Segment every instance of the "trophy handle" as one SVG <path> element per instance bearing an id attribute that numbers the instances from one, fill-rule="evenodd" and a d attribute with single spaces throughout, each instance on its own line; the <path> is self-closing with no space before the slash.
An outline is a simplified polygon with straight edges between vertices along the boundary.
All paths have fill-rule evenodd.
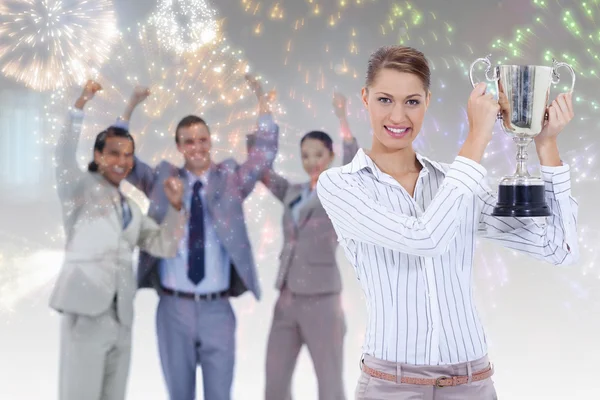
<path id="1" fill-rule="evenodd" d="M 473 76 L 474 66 L 480 62 L 484 62 L 487 66 L 485 72 L 486 79 L 491 82 L 495 82 L 498 81 L 499 77 L 495 68 L 492 68 L 492 64 L 490 60 L 491 54 L 488 55 L 488 56 L 481 58 L 476 59 L 471 65 L 469 71 L 469 76 L 473 89 L 476 85 Z M 502 119 L 502 112 L 498 112 L 497 119 Z M 490 72 L 492 72 L 492 76 L 490 76 Z"/>
<path id="2" fill-rule="evenodd" d="M 562 67 L 566 67 L 569 71 L 572 77 L 571 92 L 574 90 L 575 83 L 576 79 L 576 75 L 574 71 L 574 70 L 570 64 L 563 62 L 557 62 L 554 58 L 553 60 L 552 83 L 554 84 L 558 84 L 560 80 L 560 76 L 558 72 L 558 69 Z"/>
<path id="3" fill-rule="evenodd" d="M 490 60 L 491 54 L 487 56 L 482 58 L 477 59 L 471 64 L 469 72 L 469 77 L 473 87 L 474 87 L 478 84 L 474 82 L 473 73 L 475 65 L 481 62 L 485 63 L 487 65 L 485 73 L 487 80 L 492 82 L 498 80 L 498 76 L 496 75 L 496 71 L 492 69 L 492 64 Z M 492 76 L 490 78 L 490 72 L 492 72 Z"/>
<path id="4" fill-rule="evenodd" d="M 564 67 L 568 69 L 570 73 L 572 78 L 572 82 L 570 91 L 572 92 L 574 89 L 576 79 L 576 75 L 571 65 L 567 63 L 563 62 L 557 62 L 553 57 L 552 64 L 553 62 L 552 71 L 552 84 L 558 84 L 560 81 L 560 75 L 558 72 L 558 68 Z M 547 111 L 545 115 L 545 120 L 548 120 L 549 117 Z"/>

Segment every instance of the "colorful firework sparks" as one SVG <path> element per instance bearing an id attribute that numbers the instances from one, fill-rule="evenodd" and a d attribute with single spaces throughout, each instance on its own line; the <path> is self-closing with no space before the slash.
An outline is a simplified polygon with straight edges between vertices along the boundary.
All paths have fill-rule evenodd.
<path id="1" fill-rule="evenodd" d="M 188 52 L 194 52 L 202 46 L 209 44 L 216 38 L 220 29 L 216 19 L 217 15 L 216 10 L 210 7 L 205 0 L 160 0 L 157 10 L 150 16 L 148 23 L 156 28 L 161 45 L 180 54 Z"/>
<path id="2" fill-rule="evenodd" d="M 150 26 L 140 24 L 134 29 L 126 29 L 117 43 L 112 61 L 100 70 L 96 78 L 102 83 L 104 88 L 86 109 L 86 121 L 83 134 L 84 140 L 91 140 L 96 133 L 113 123 L 123 111 L 135 86 L 141 85 L 150 87 L 151 95 L 139 108 L 135 115 L 131 128 L 139 143 L 138 149 L 146 154 L 152 154 L 148 162 L 157 163 L 162 159 L 179 160 L 172 138 L 177 122 L 186 115 L 193 114 L 201 116 L 207 121 L 213 133 L 213 155 L 217 160 L 239 154 L 245 154 L 245 136 L 254 126 L 256 119 L 257 103 L 254 95 L 247 86 L 244 75 L 251 70 L 241 51 L 233 49 L 224 38 L 218 38 L 195 51 L 176 56 L 170 51 L 162 47 L 158 39 L 159 34 Z M 48 118 L 61 118 L 78 94 L 80 88 L 76 87 L 65 91 L 59 91 L 54 94 L 52 103 L 48 108 Z M 274 111 L 280 116 L 285 112 L 277 106 Z M 268 89 L 268 81 L 263 85 Z"/>
<path id="3" fill-rule="evenodd" d="M 294 181 L 305 178 L 299 160 L 298 142 L 302 133 L 328 122 L 324 116 L 333 114 L 330 95 L 336 86 L 360 90 L 367 56 L 374 49 L 373 44 L 390 43 L 406 44 L 422 49 L 428 56 L 433 70 L 432 105 L 417 145 L 424 154 L 446 161 L 456 152 L 468 130 L 463 103 L 454 101 L 457 91 L 469 92 L 468 68 L 473 59 L 486 54 L 476 54 L 460 36 L 460 26 L 443 20 L 440 13 L 417 7 L 417 3 L 401 2 L 352 1 L 326 2 L 288 0 L 275 3 L 240 0 L 252 23 L 257 41 L 269 33 L 275 24 L 288 24 L 289 32 L 271 39 L 284 45 L 272 48 L 269 54 L 272 58 L 279 57 L 286 81 L 280 81 L 277 88 L 280 99 L 295 116 L 288 115 L 281 106 L 277 108 L 281 130 L 280 153 L 276 169 Z M 141 156 L 153 164 L 164 158 L 180 164 L 173 142 L 174 123 L 189 112 L 205 116 L 215 135 L 216 160 L 232 156 L 244 160 L 246 154 L 244 136 L 254 125 L 256 104 L 243 79 L 243 74 L 250 70 L 243 54 L 232 49 L 219 30 L 214 39 L 190 51 L 180 51 L 156 37 L 156 27 L 148 24 L 124 32 L 117 44 L 112 61 L 97 71 L 96 78 L 103 83 L 105 91 L 90 103 L 85 122 L 82 164 L 89 160 L 93 137 L 120 114 L 135 84 L 150 85 L 153 95 L 140 106 L 132 124 L 132 131 L 138 141 Z M 279 230 L 279 221 L 273 211 L 279 205 L 260 184 L 245 205 L 259 263 L 275 259 L 274 238 Z M 501 250 L 495 251 L 478 251 L 476 263 L 486 278 L 486 288 L 497 288 L 510 284 L 508 265 L 513 261 L 513 252 Z M 593 143 L 582 134 L 580 138 L 586 150 L 569 153 L 565 159 L 572 165 L 574 183 L 591 177 L 595 162 Z M 510 174 L 514 166 L 514 144 L 507 138 L 501 141 L 494 139 L 486 155 L 486 164 Z M 556 25 L 546 26 L 534 22 L 517 43 L 523 57 L 541 42 Z M 54 94 L 54 104 L 48 108 L 49 118 L 59 128 L 67 108 L 79 93 L 79 87 L 70 92 L 58 91 Z M 564 30 L 577 45 L 569 48 L 579 59 L 586 34 L 591 20 L 577 13 L 575 30 Z M 348 110 L 354 132 L 359 134 L 359 125 L 367 126 L 368 118 L 360 102 L 359 95 L 349 95 Z M 599 235 L 582 234 L 582 257 L 595 260 L 598 253 L 592 245 Z M 361 17 L 367 9 L 382 19 L 375 29 L 360 28 Z M 496 61 L 509 54 L 506 47 L 496 45 L 492 52 Z M 584 273 L 598 275 L 593 263 L 584 268 Z M 582 89 L 593 74 L 588 71 L 582 81 Z M 585 62 L 592 66 L 596 57 L 586 55 Z M 586 4 L 596 14 L 597 0 Z M 593 105 L 582 90 L 583 101 L 593 109 Z M 147 207 L 146 199 L 140 194 L 135 199 Z M 488 293 L 492 301 L 498 296 L 496 290 Z M 369 146 L 368 140 L 361 136 L 361 145 Z M 497 169 L 490 169 L 491 176 L 497 176 Z M 550 50 L 540 47 L 538 55 Z M 564 61 L 573 62 L 571 58 L 557 57 Z M 189 43 L 194 43 L 189 37 L 181 36 Z M 269 82 L 264 82 L 265 89 L 270 89 Z M 537 10 L 544 16 L 545 8 Z"/>
<path id="4" fill-rule="evenodd" d="M 255 40 L 260 41 L 262 36 L 273 32 L 277 25 L 289 26 L 289 33 L 283 40 L 283 47 L 280 54 L 282 66 L 288 72 L 282 100 L 297 113 L 305 112 L 312 120 L 333 112 L 329 104 L 331 94 L 336 87 L 353 86 L 359 89 L 363 82 L 366 59 L 375 48 L 368 44 L 375 36 L 379 42 L 405 44 L 420 48 L 426 47 L 435 78 L 436 103 L 442 100 L 441 92 L 446 91 L 449 83 L 441 78 L 443 74 L 435 72 L 451 69 L 461 77 L 465 78 L 470 60 L 465 61 L 457 55 L 472 55 L 468 46 L 453 39 L 455 32 L 453 25 L 439 18 L 434 12 L 422 10 L 410 2 L 399 2 L 394 4 L 372 1 L 359 1 L 322 4 L 311 2 L 279 2 L 270 10 L 262 2 L 242 1 L 242 7 L 253 21 L 258 20 L 261 28 L 255 32 Z M 362 29 L 356 16 L 368 11 L 383 16 L 377 25 L 377 29 Z M 364 111 L 359 97 L 349 95 L 348 110 L 351 116 L 363 122 L 368 119 Z M 441 125 L 449 125 L 433 121 L 436 133 Z M 462 119 L 462 110 L 458 107 L 455 113 Z M 297 154 L 295 141 L 291 154 Z M 302 131 L 313 127 L 300 127 Z M 314 92 L 323 94 L 316 97 Z M 283 38 L 277 38 L 277 44 Z"/>
<path id="5" fill-rule="evenodd" d="M 438 95 L 447 89 L 448 83 L 441 78 L 443 74 L 437 72 L 451 69 L 465 79 L 472 56 L 472 50 L 463 42 L 454 40 L 455 30 L 452 24 L 439 18 L 434 12 L 422 10 L 410 2 L 400 2 L 393 4 L 372 1 L 340 2 L 337 6 L 335 23 L 321 25 L 324 12 L 309 12 L 310 6 L 322 10 L 319 4 L 310 2 L 304 3 L 280 2 L 275 5 L 278 12 L 266 12 L 262 2 L 243 1 L 242 5 L 251 18 L 260 20 L 265 32 L 271 32 L 276 24 L 288 24 L 290 31 L 281 53 L 283 68 L 294 74 L 283 92 L 285 102 L 300 103 L 302 108 L 313 118 L 323 116 L 321 112 L 331 113 L 331 109 L 320 102 L 328 102 L 335 87 L 350 86 L 361 87 L 364 77 L 363 73 L 366 59 L 375 48 L 368 44 L 375 36 L 378 42 L 390 43 L 408 44 L 418 48 L 425 48 L 436 80 L 434 89 Z M 383 16 L 376 30 L 359 29 L 360 24 L 355 25 L 350 10 L 355 10 L 354 14 L 369 11 Z M 349 113 L 364 122 L 367 118 L 357 96 L 349 96 Z M 306 42 L 313 35 L 320 35 L 318 41 L 310 41 L 308 49 Z M 319 99 L 315 98 L 314 91 L 323 92 Z M 258 34 L 255 40 L 262 40 Z M 456 114 L 462 116 L 461 109 Z M 328 7 L 335 7 L 328 3 Z"/>
<path id="6" fill-rule="evenodd" d="M 35 90 L 44 91 L 68 86 L 74 83 L 80 83 L 89 77 L 90 73 L 100 67 L 108 58 L 113 43 L 117 36 L 116 21 L 111 0 L 86 1 L 78 0 L 5 0 L 0 2 L 0 69 L 4 75 L 23 83 Z"/>
<path id="7" fill-rule="evenodd" d="M 322 19 L 327 26 L 334 27 L 340 22 L 344 14 L 351 11 L 355 8 L 361 9 L 365 6 L 376 2 L 378 0 L 350 0 L 328 1 L 307 0 L 301 1 L 286 0 L 268 4 L 258 0 L 241 0 L 241 5 L 245 13 L 261 19 L 267 19 L 283 21 L 291 21 L 295 24 L 299 23 L 302 24 L 305 19 L 313 18 Z M 259 21 L 255 26 L 254 30 L 256 34 L 262 33 L 262 25 Z"/>
<path id="8" fill-rule="evenodd" d="M 572 8 L 565 8 L 558 3 L 554 4 L 539 0 L 532 0 L 533 5 L 540 11 L 533 18 L 529 25 L 515 29 L 511 39 L 499 38 L 494 41 L 491 46 L 494 53 L 500 53 L 499 63 L 510 60 L 531 58 L 533 56 L 550 63 L 553 58 L 570 63 L 582 78 L 598 79 L 598 68 L 600 68 L 600 56 L 597 52 L 600 44 L 600 29 L 597 25 L 596 19 L 600 13 L 600 0 L 593 0 L 577 4 Z M 554 42 L 569 43 L 564 48 L 576 50 L 577 54 L 566 51 L 559 51 L 546 47 Z M 558 40 L 556 35 L 560 35 Z"/>
<path id="9" fill-rule="evenodd" d="M 377 36 L 383 38 L 396 37 L 395 43 L 420 47 L 425 45 L 432 46 L 438 41 L 441 49 L 447 50 L 443 54 L 457 54 L 448 50 L 448 45 L 453 45 L 450 37 L 455 30 L 450 23 L 441 21 L 435 13 L 422 10 L 410 2 L 400 2 L 390 5 L 386 2 L 368 1 L 360 1 L 319 2 L 309 0 L 305 2 L 279 1 L 269 8 L 262 1 L 242 0 L 241 4 L 244 10 L 257 25 L 253 32 L 258 37 L 273 31 L 276 25 L 289 25 L 290 32 L 282 52 L 284 65 L 294 67 L 298 65 L 297 71 L 303 84 L 321 90 L 326 86 L 328 71 L 334 71 L 337 77 L 346 76 L 355 79 L 364 78 L 357 72 L 363 69 L 364 59 L 374 49 L 365 47 L 361 38 Z M 382 15 L 383 19 L 377 26 L 376 32 L 371 28 L 362 30 L 353 22 L 360 22 L 353 18 L 367 10 Z M 317 43 L 311 43 L 311 52 L 304 52 L 302 43 L 296 43 L 322 27 L 329 28 L 325 38 L 320 37 Z M 311 69 L 309 53 L 325 53 L 328 57 L 329 65 L 320 64 Z M 457 61 L 449 58 L 440 62 L 445 65 Z M 439 29 L 431 30 L 432 25 Z"/>
<path id="10" fill-rule="evenodd" d="M 86 116 L 77 158 L 82 168 L 89 160 L 94 139 L 97 133 L 112 123 L 122 113 L 134 87 L 138 85 L 150 86 L 152 94 L 137 110 L 131 125 L 139 155 L 151 165 L 166 159 L 179 165 L 181 161 L 174 145 L 173 135 L 177 122 L 187 114 L 201 115 L 207 121 L 213 134 L 213 158 L 217 161 L 230 157 L 244 161 L 246 152 L 245 135 L 254 129 L 257 115 L 257 99 L 249 89 L 244 77 L 251 69 L 243 53 L 233 48 L 222 36 L 194 51 L 178 55 L 161 45 L 154 27 L 141 24 L 132 29 L 125 29 L 116 44 L 110 61 L 92 77 L 103 84 L 103 90 L 86 106 Z M 54 91 L 46 110 L 45 121 L 51 134 L 43 138 L 46 145 L 53 146 L 67 111 L 81 91 L 79 85 Z M 266 189 L 260 188 L 244 204 L 247 214 L 253 216 L 247 223 L 259 229 L 270 217 L 265 211 L 275 203 Z M 32 290 L 50 280 L 61 265 L 59 259 L 51 269 L 46 269 L 30 282 L 40 282 L 29 290 L 24 283 L 16 290 L 0 287 L 0 292 L 6 295 L 2 310 L 9 311 L 14 304 L 29 295 Z M 25 259 L 25 253 L 18 252 L 2 260 L 0 275 L 10 282 L 25 282 L 26 275 L 35 273 L 26 268 L 13 269 L 18 261 L 37 265 L 33 260 Z M 127 184 L 122 188 L 146 211 L 149 203 L 143 194 Z M 285 111 L 276 101 L 272 109 L 278 122 L 284 124 Z M 51 241 L 58 243 L 65 240 L 59 225 L 56 233 L 51 235 Z M 262 259 L 269 250 L 263 243 L 257 250 L 257 259 Z M 270 82 L 259 77 L 266 92 L 271 89 Z M 58 258 L 63 251 L 57 251 Z"/>
<path id="11" fill-rule="evenodd" d="M 285 175 L 299 180 L 302 174 L 298 154 L 298 140 L 293 139 L 316 126 L 301 125 L 305 120 L 324 125 L 332 110 L 327 103 L 334 88 L 357 88 L 348 92 L 348 112 L 354 132 L 359 136 L 361 145 L 369 146 L 369 139 L 360 134 L 360 129 L 368 127 L 368 117 L 357 94 L 363 83 L 365 66 L 368 55 L 379 44 L 400 44 L 413 46 L 426 52 L 432 69 L 432 103 L 421 134 L 415 144 L 418 150 L 436 159 L 447 161 L 457 152 L 468 132 L 465 102 L 455 102 L 456 93 L 468 93 L 470 86 L 468 75 L 470 64 L 477 58 L 487 54 L 476 54 L 460 25 L 444 20 L 445 13 L 415 2 L 344 1 L 337 2 L 297 1 L 280 1 L 273 3 L 249 0 L 242 0 L 241 4 L 254 35 L 247 40 L 263 44 L 266 37 L 275 57 L 280 57 L 279 67 L 287 71 L 288 81 L 281 91 L 284 104 L 296 114 L 310 117 L 294 119 L 295 124 L 287 131 L 291 134 L 280 141 L 280 153 L 276 168 Z M 577 118 L 561 138 L 576 131 L 582 132 L 577 138 L 583 146 L 574 150 L 563 150 L 563 159 L 573 167 L 572 178 L 575 186 L 580 182 L 597 179 L 597 167 L 594 141 L 585 137 L 583 126 L 589 131 L 589 114 L 599 106 L 591 97 L 598 94 L 577 89 L 576 103 L 586 103 L 587 109 L 579 111 Z M 485 155 L 485 164 L 489 167 L 490 183 L 495 188 L 494 180 L 502 175 L 514 173 L 516 150 L 511 138 L 504 134 L 499 123 L 495 126 L 495 136 Z M 488 287 L 506 286 L 510 283 L 508 266 L 515 256 L 512 252 L 490 246 L 476 255 L 476 264 L 482 266 Z M 586 17 L 576 19 L 577 30 L 567 31 L 572 38 L 586 36 L 590 40 L 597 37 L 585 31 L 589 29 L 592 14 L 597 18 L 597 1 L 581 4 L 582 10 L 587 6 Z M 519 38 L 521 47 L 536 44 L 548 45 L 552 27 L 541 26 Z M 370 24 L 368 30 L 362 26 L 361 16 L 370 13 L 382 16 L 380 24 Z M 588 48 L 581 37 L 569 50 L 579 56 Z M 494 61 L 511 54 L 507 49 L 495 47 L 492 52 Z M 531 172 L 537 175 L 534 146 L 529 147 Z M 594 76 L 591 67 L 577 83 L 582 87 Z M 569 75 L 561 70 L 562 83 L 567 87 L 570 83 Z M 559 11 L 553 10 L 552 14 L 569 16 L 568 10 Z M 483 80 L 483 69 L 476 68 L 476 76 Z M 582 258 L 595 257 L 588 251 L 582 252 Z M 559 61 L 573 62 L 571 58 L 560 56 Z M 599 49 L 596 38 L 594 47 L 589 41 L 589 49 Z M 552 56 L 543 49 L 550 66 Z M 521 55 L 532 55 L 528 47 Z M 582 247 L 589 241 L 582 237 Z M 591 61 L 597 58 L 593 55 L 587 57 Z M 282 34 L 282 26 L 289 29 Z"/>

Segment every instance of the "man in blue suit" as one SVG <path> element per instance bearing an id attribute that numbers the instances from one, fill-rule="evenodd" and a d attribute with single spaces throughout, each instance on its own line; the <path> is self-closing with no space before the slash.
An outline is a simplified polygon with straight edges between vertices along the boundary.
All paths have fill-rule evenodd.
<path id="1" fill-rule="evenodd" d="M 231 158 L 217 164 L 211 160 L 211 133 L 205 121 L 197 116 L 187 116 L 180 121 L 175 131 L 175 140 L 178 151 L 184 156 L 185 163 L 182 169 L 163 160 L 155 169 L 136 158 L 133 170 L 127 180 L 146 194 L 150 201 L 148 215 L 159 223 L 164 218 L 169 204 L 161 183 L 169 176 L 179 177 L 184 183 L 183 202 L 189 213 L 189 222 L 175 258 L 159 259 L 141 251 L 138 273 L 138 285 L 142 288 L 152 287 L 156 289 L 160 297 L 156 322 L 160 359 L 169 394 L 171 400 L 193 400 L 196 396 L 196 369 L 199 364 L 203 372 L 204 398 L 210 400 L 230 400 L 234 372 L 236 319 L 228 299 L 250 291 L 256 299 L 260 299 L 260 288 L 243 212 L 243 202 L 252 191 L 256 183 L 273 162 L 278 149 L 278 129 L 269 110 L 268 99 L 263 93 L 260 85 L 254 78 L 247 76 L 248 82 L 260 101 L 256 144 L 246 161 L 240 165 Z M 133 111 L 150 93 L 146 88 L 136 88 L 124 115 L 118 119 L 116 126 L 126 127 Z"/>

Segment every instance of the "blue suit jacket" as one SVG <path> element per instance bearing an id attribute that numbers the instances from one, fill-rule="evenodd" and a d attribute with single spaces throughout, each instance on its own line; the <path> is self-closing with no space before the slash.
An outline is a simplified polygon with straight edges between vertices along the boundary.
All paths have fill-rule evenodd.
<path id="1" fill-rule="evenodd" d="M 230 158 L 218 164 L 213 163 L 209 168 L 206 196 L 205 212 L 210 213 L 219 239 L 230 256 L 231 270 L 230 296 L 239 296 L 249 289 L 258 300 L 261 292 L 243 211 L 243 203 L 265 171 L 269 169 L 275 159 L 278 149 L 278 138 L 279 128 L 273 121 L 271 115 L 263 115 L 259 117 L 256 143 L 245 162 L 241 164 Z M 176 176 L 185 181 L 187 177 L 183 169 L 165 161 L 153 168 L 136 158 L 135 165 L 127 180 L 146 194 L 151 203 L 147 215 L 159 223 L 165 218 L 169 203 L 164 190 L 163 183 L 169 176 Z M 138 275 L 138 286 L 142 288 L 155 287 L 160 293 L 159 260 L 145 252 L 140 252 Z"/>

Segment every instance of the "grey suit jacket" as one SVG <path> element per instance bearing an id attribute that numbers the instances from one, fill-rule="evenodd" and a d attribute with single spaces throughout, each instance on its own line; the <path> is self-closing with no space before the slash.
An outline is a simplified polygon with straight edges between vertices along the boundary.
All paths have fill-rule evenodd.
<path id="1" fill-rule="evenodd" d="M 211 215 L 218 238 L 230 256 L 231 269 L 230 296 L 238 296 L 249 290 L 253 293 L 256 299 L 260 298 L 261 292 L 243 211 L 243 202 L 252 191 L 260 177 L 271 165 L 277 153 L 279 128 L 273 121 L 271 115 L 263 115 L 259 117 L 256 146 L 250 153 L 246 162 L 239 164 L 233 159 L 228 159 L 218 164 L 213 163 L 210 168 L 206 190 L 206 198 L 205 211 Z M 170 176 L 178 176 L 185 180 L 187 176 L 182 169 L 163 160 L 155 169 L 137 159 L 135 166 L 127 180 L 146 194 L 150 200 L 148 215 L 158 222 L 163 221 L 167 207 L 167 202 L 163 187 L 158 183 Z M 140 252 L 140 261 L 138 271 L 138 285 L 142 288 L 154 287 L 160 294 L 159 259 L 145 252 Z"/>
<path id="2" fill-rule="evenodd" d="M 135 246 L 159 256 L 174 256 L 186 221 L 185 215 L 171 207 L 161 226 L 143 214 L 135 202 L 127 199 L 132 215 L 131 221 L 124 231 L 122 227 L 122 208 L 118 189 L 99 174 L 80 170 L 76 160 L 76 152 L 82 125 L 83 113 L 74 111 L 70 115 L 56 148 L 56 171 L 57 189 L 62 205 L 64 227 L 66 236 L 65 259 L 50 299 L 50 306 L 60 312 L 96 316 L 106 311 L 117 297 L 117 315 L 122 324 L 130 325 L 133 318 L 133 303 L 136 287 L 132 263 Z"/>
<path id="3" fill-rule="evenodd" d="M 270 169 L 262 176 L 261 180 L 269 189 L 284 205 L 284 212 L 282 220 L 284 243 L 280 256 L 280 264 L 275 287 L 280 290 L 285 286 L 291 291 L 298 294 L 308 295 L 340 292 L 342 288 L 340 275 L 336 260 L 337 236 L 329 217 L 319 201 L 318 196 L 314 195 L 303 205 L 299 213 L 298 224 L 293 219 L 291 205 L 299 198 L 305 184 L 293 184 Z M 359 149 L 355 139 L 352 143 L 344 143 L 343 156 L 343 163 L 348 164 Z"/>

